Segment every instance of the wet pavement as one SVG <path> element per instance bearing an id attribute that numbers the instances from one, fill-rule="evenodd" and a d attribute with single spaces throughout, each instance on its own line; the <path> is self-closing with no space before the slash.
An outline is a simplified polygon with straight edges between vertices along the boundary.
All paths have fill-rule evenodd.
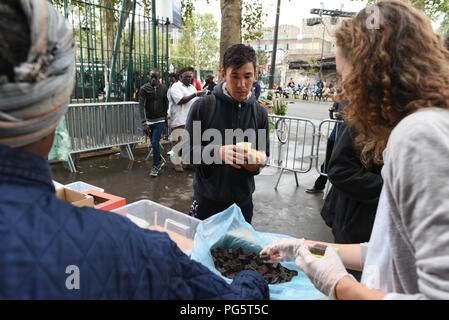
<path id="1" fill-rule="evenodd" d="M 134 162 L 123 157 L 118 153 L 88 158 L 82 158 L 77 165 L 78 172 L 72 173 L 64 167 L 62 163 L 50 164 L 53 178 L 58 183 L 66 184 L 77 181 L 81 181 L 104 189 L 106 193 L 126 198 L 128 204 L 139 200 L 148 199 L 187 214 L 189 210 L 193 194 L 192 186 L 194 170 L 186 170 L 182 173 L 176 172 L 171 163 L 167 163 L 156 178 L 149 175 L 152 164 L 152 157 L 145 161 L 148 152 L 147 148 L 134 149 Z M 277 233 L 314 240 L 333 241 L 331 231 L 324 223 L 320 215 L 320 211 L 324 202 L 322 193 L 314 194 L 305 194 L 305 189 L 312 187 L 318 173 L 314 168 L 306 173 L 297 173 L 299 185 L 297 187 L 294 173 L 285 171 L 276 190 L 274 189 L 280 170 L 273 167 L 265 167 L 255 179 L 257 189 L 253 195 L 254 203 L 254 214 L 252 224 L 257 231 Z M 326 119 L 329 105 L 309 104 L 288 105 L 292 112 L 309 108 L 308 115 L 314 116 L 316 120 Z M 166 145 L 165 152 L 170 149 Z"/>

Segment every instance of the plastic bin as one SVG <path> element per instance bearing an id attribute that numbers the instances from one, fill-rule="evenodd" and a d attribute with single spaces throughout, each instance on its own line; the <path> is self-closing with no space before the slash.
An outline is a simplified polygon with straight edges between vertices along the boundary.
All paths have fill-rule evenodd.
<path id="1" fill-rule="evenodd" d="M 94 190 L 102 192 L 104 192 L 104 189 L 86 183 L 82 181 L 78 181 L 65 185 L 65 187 L 73 190 L 79 192 L 83 192 L 89 190 Z"/>
<path id="2" fill-rule="evenodd" d="M 189 239 L 193 240 L 200 220 L 183 213 L 149 200 L 141 200 L 110 211 L 127 217 L 141 228 L 148 228 L 152 226 L 159 226 Z M 187 255 L 190 255 L 191 249 L 183 250 Z"/>
<path id="3" fill-rule="evenodd" d="M 53 183 L 56 190 L 61 189 L 59 188 L 64 188 L 64 185 L 54 180 L 53 179 Z"/>

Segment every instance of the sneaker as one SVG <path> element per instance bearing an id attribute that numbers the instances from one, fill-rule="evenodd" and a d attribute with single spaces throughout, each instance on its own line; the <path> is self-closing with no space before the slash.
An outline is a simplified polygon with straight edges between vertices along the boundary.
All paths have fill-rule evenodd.
<path id="1" fill-rule="evenodd" d="M 311 189 L 306 189 L 305 192 L 308 193 L 322 193 L 323 191 L 323 189 L 309 188 Z"/>
<path id="2" fill-rule="evenodd" d="M 158 171 L 159 171 L 157 167 L 155 166 L 153 166 L 150 173 L 151 176 L 156 177 L 158 176 Z"/>

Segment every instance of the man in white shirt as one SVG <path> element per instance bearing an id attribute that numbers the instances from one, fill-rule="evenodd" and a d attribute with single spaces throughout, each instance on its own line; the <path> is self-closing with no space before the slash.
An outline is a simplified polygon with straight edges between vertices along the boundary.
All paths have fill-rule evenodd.
<path id="1" fill-rule="evenodd" d="M 206 91 L 197 91 L 195 87 L 191 84 L 193 76 L 192 72 L 185 68 L 180 70 L 178 74 L 180 78 L 179 81 L 173 84 L 170 90 L 170 96 L 169 100 L 174 103 L 171 106 L 169 115 L 171 120 L 172 140 L 176 142 L 175 146 L 181 142 L 182 137 L 182 133 L 185 127 L 186 120 L 191 106 L 197 98 L 206 94 Z M 183 172 L 183 169 L 181 160 L 176 153 L 175 156 L 175 170 L 179 172 Z"/>

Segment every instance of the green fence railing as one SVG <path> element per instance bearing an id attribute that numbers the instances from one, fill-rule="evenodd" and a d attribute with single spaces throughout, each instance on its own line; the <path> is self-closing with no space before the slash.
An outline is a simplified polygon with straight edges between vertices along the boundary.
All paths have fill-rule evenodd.
<path id="1" fill-rule="evenodd" d="M 134 0 L 123 0 L 114 6 L 110 0 L 93 0 L 89 1 L 71 0 L 64 0 L 57 3 L 56 7 L 63 12 L 68 21 L 72 24 L 77 47 L 76 60 L 76 83 L 71 99 L 71 103 L 80 103 L 114 101 L 132 101 L 137 90 L 147 81 L 146 74 L 152 67 L 161 70 L 162 80 L 166 83 L 169 66 L 169 22 L 154 18 L 156 14 L 144 8 Z"/>

